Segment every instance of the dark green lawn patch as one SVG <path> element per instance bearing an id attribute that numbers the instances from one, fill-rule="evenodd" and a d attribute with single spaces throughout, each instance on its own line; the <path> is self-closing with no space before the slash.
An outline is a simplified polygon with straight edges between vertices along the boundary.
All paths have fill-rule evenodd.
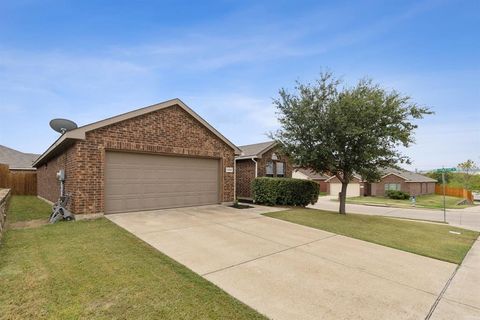
<path id="1" fill-rule="evenodd" d="M 478 232 L 463 229 L 446 225 L 392 219 L 384 217 L 354 214 L 341 215 L 333 212 L 311 209 L 294 209 L 283 211 L 267 213 L 264 215 L 350 237 L 359 239 L 386 246 L 445 261 L 460 264 L 479 234 Z M 460 235 L 450 233 L 449 231 L 461 232 Z"/>
<path id="2" fill-rule="evenodd" d="M 151 247 L 106 219 L 100 219 L 93 221 L 63 222 L 31 229 L 8 230 L 3 238 L 0 247 L 0 318 L 9 319 L 225 319 L 265 319 L 262 315 L 230 296 L 214 285 Z"/>
<path id="3" fill-rule="evenodd" d="M 9 223 L 39 219 L 48 219 L 51 213 L 51 206 L 44 201 L 39 199 L 35 196 L 22 196 L 16 195 L 11 197 L 10 201 L 7 215 L 7 219 Z"/>

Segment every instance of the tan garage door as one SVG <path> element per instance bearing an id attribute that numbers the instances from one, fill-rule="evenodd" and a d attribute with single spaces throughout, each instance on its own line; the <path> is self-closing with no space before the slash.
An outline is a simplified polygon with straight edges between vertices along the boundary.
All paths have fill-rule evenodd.
<path id="1" fill-rule="evenodd" d="M 360 184 L 358 183 L 349 183 L 347 187 L 347 197 L 355 197 L 360 196 Z M 341 191 L 341 183 L 330 183 L 330 195 L 337 196 Z"/>
<path id="2" fill-rule="evenodd" d="M 219 202 L 219 160 L 211 159 L 166 156 L 132 153 L 106 152 L 105 184 L 105 213 L 111 213 L 146 210 L 212 204 Z"/>

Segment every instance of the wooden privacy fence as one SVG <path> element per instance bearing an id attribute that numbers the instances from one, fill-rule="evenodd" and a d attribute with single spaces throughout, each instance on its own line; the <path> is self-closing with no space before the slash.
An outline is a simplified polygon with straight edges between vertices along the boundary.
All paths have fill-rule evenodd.
<path id="1" fill-rule="evenodd" d="M 445 195 L 449 196 L 458 197 L 466 199 L 470 202 L 473 202 L 473 197 L 472 192 L 462 188 L 457 188 L 445 186 Z M 443 186 L 440 184 L 436 184 L 435 189 L 435 193 L 438 194 L 443 195 Z"/>
<path id="2" fill-rule="evenodd" d="M 0 164 L 0 188 L 6 188 L 11 189 L 11 193 L 14 195 L 37 195 L 37 175 L 35 171 L 21 170 L 10 170 L 8 165 Z"/>

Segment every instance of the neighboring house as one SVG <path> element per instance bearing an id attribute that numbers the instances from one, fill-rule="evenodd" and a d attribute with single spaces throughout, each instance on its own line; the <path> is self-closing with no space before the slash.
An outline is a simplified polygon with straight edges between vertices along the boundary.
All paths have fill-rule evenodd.
<path id="1" fill-rule="evenodd" d="M 328 183 L 325 181 L 330 178 L 329 176 L 322 174 L 316 172 L 310 169 L 296 168 L 293 170 L 292 177 L 295 178 L 300 179 L 311 180 L 318 183 L 320 188 L 320 192 L 325 192 L 326 194 L 328 187 Z"/>
<path id="2" fill-rule="evenodd" d="M 280 152 L 274 141 L 265 142 L 249 145 L 239 146 L 241 154 L 235 158 L 236 166 L 236 194 L 237 198 L 241 198 L 248 199 L 252 198 L 251 183 L 257 177 L 292 177 L 292 166 L 288 158 Z"/>
<path id="3" fill-rule="evenodd" d="M 366 187 L 365 195 L 378 196 L 383 196 L 387 190 L 397 190 L 409 193 L 411 195 L 417 196 L 418 195 L 431 194 L 435 193 L 435 185 L 437 180 L 428 177 L 411 171 L 390 168 L 382 170 L 382 177 L 378 182 L 369 184 Z"/>
<path id="4" fill-rule="evenodd" d="M 64 134 L 43 153 L 33 165 L 37 168 L 39 196 L 53 202 L 59 198 L 59 182 L 55 175 L 61 169 L 65 170 L 65 192 L 71 194 L 70 210 L 75 214 L 112 213 L 212 204 L 234 201 L 234 154 L 240 154 L 240 150 L 180 100 L 174 99 L 80 127 Z"/>
<path id="5" fill-rule="evenodd" d="M 356 175 L 349 183 L 347 187 L 347 193 L 346 197 L 356 197 L 360 196 L 364 194 L 363 189 L 364 191 L 365 184 L 362 180 L 360 176 Z M 336 176 L 332 176 L 326 180 L 327 186 L 327 194 L 334 196 L 338 196 L 341 191 L 342 184 Z"/>
<path id="6" fill-rule="evenodd" d="M 0 144 L 0 164 L 8 165 L 10 170 L 23 171 L 33 171 L 37 170 L 32 166 L 33 162 L 40 156 L 38 154 L 28 153 L 24 153 L 7 147 Z"/>

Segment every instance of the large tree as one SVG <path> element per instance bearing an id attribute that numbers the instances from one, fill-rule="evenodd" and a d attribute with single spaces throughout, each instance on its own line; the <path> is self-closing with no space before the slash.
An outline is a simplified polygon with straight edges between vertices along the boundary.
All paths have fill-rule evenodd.
<path id="1" fill-rule="evenodd" d="M 342 81 L 334 77 L 332 73 L 321 73 L 319 80 L 312 84 L 297 83 L 294 94 L 284 89 L 279 90 L 279 98 L 274 100 L 280 125 L 280 129 L 270 134 L 297 165 L 320 172 L 326 172 L 337 177 L 342 184 L 339 212 L 345 214 L 346 187 L 356 173 L 368 181 L 374 181 L 380 177 L 380 168 L 398 165 L 400 163 L 410 163 L 410 159 L 402 154 L 399 147 L 407 147 L 414 142 L 413 134 L 417 126 L 412 120 L 423 118 L 424 115 L 433 113 L 427 108 L 419 106 L 408 97 L 394 91 L 388 91 L 368 79 L 360 80 L 354 87 L 345 87 Z"/>

